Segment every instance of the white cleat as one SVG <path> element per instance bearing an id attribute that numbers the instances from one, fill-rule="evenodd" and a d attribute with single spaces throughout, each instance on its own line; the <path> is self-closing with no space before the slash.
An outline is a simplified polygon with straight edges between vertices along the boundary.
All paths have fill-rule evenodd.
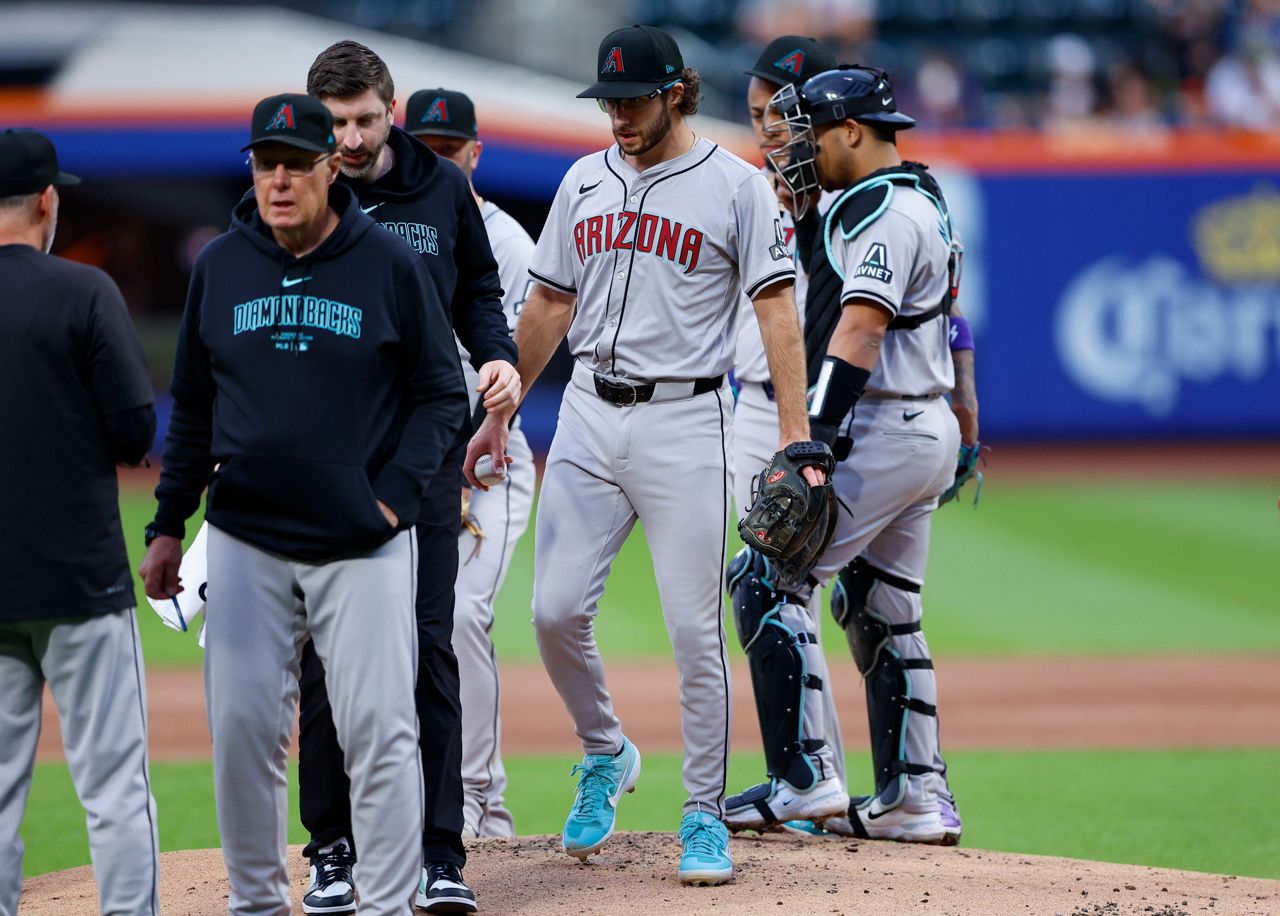
<path id="1" fill-rule="evenodd" d="M 939 812 L 910 812 L 901 805 L 886 809 L 877 797 L 859 799 L 850 808 L 847 817 L 834 817 L 824 820 L 823 827 L 828 831 L 847 836 L 860 838 L 936 845 L 945 843 L 948 834 Z"/>
<path id="2" fill-rule="evenodd" d="M 760 784 L 726 800 L 725 826 L 731 831 L 752 830 L 763 831 L 789 821 L 808 820 L 821 827 L 826 818 L 846 815 L 850 800 L 839 780 L 833 777 L 816 782 L 808 791 L 800 792 L 779 779 Z"/>

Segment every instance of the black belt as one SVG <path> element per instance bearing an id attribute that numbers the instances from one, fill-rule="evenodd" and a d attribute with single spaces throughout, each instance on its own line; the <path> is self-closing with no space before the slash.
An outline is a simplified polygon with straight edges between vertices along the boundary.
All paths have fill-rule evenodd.
<path id="1" fill-rule="evenodd" d="M 617 406 L 629 406 L 650 401 L 655 393 L 655 383 L 630 384 L 611 379 L 598 374 L 593 375 L 596 394 L 603 400 Z M 701 378 L 693 380 L 692 395 L 698 395 L 719 389 L 723 383 L 723 375 L 713 377 Z"/>
<path id="2" fill-rule="evenodd" d="M 909 401 L 926 401 L 935 399 L 941 396 L 941 393 L 936 392 L 922 395 L 903 395 L 899 396 L 899 399 Z"/>

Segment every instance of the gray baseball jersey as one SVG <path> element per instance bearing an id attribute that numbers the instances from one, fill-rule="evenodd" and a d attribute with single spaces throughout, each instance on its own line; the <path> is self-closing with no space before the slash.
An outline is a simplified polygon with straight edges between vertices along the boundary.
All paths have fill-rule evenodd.
<path id="1" fill-rule="evenodd" d="M 833 262 L 842 272 L 841 302 L 857 298 L 867 299 L 889 310 L 894 317 L 924 313 L 938 305 L 947 289 L 950 242 L 940 231 L 938 209 L 925 195 L 914 191 L 903 190 L 892 195 L 888 209 L 867 228 L 852 238 L 845 238 L 839 225 L 833 226 L 828 239 Z M 866 389 L 868 394 L 886 396 L 899 395 L 914 396 L 947 393 L 954 387 L 954 371 L 949 349 L 947 321 L 935 319 L 912 331 L 888 333 Z"/>
<path id="2" fill-rule="evenodd" d="M 792 255 L 781 241 L 776 198 L 759 170 L 701 138 L 689 152 L 639 172 L 614 147 L 579 160 L 564 178 L 533 256 L 529 274 L 540 283 L 578 298 L 568 342 L 577 364 L 564 396 L 544 478 L 536 523 L 534 621 L 541 656 L 588 754 L 614 753 L 622 746 L 623 728 L 613 709 L 591 624 L 613 559 L 637 520 L 645 527 L 680 679 L 686 809 L 723 813 L 730 714 L 722 598 L 732 441 L 731 401 L 726 387 L 698 389 L 688 381 L 723 374 L 732 366 L 739 295 L 755 296 L 775 282 L 794 280 Z M 598 395 L 592 375 L 660 382 L 651 401 L 617 406 Z"/>
<path id="3" fill-rule="evenodd" d="M 499 680 L 497 661 L 491 638 L 495 598 L 502 586 L 514 551 L 529 522 L 535 481 L 533 457 L 517 419 L 511 431 L 507 452 L 515 461 L 508 469 L 507 479 L 488 490 L 472 489 L 470 510 L 483 536 L 464 529 L 459 537 L 459 569 L 455 587 L 453 646 L 458 658 L 462 712 L 462 763 L 464 827 L 476 836 L 511 836 L 515 826 L 503 798 L 507 781 L 500 751 Z M 504 292 L 503 303 L 509 326 L 513 328 L 533 281 L 527 273 L 534 242 L 519 223 L 491 202 L 483 203 L 481 213 L 498 266 Z M 476 374 L 464 357 L 463 365 L 473 399 Z"/>
<path id="4" fill-rule="evenodd" d="M 492 202 L 487 201 L 481 206 L 480 211 L 494 256 L 498 264 L 503 293 L 503 309 L 510 329 L 514 331 L 516 321 L 533 282 L 528 274 L 529 260 L 534 247 L 534 241 L 517 221 Z M 470 363 L 469 354 L 459 340 L 458 346 L 472 409 L 476 408 L 478 397 L 475 387 L 478 382 L 478 375 Z"/>
<path id="5" fill-rule="evenodd" d="M 688 153 L 639 172 L 614 147 L 578 160 L 562 181 L 530 265 L 530 275 L 547 286 L 578 297 L 577 314 L 567 337 L 571 353 L 595 372 L 631 379 L 693 379 L 727 372 L 733 364 L 739 290 L 751 299 L 773 282 L 795 279 L 791 253 L 783 242 L 776 198 L 763 175 L 756 168 L 707 140 L 699 139 Z"/>

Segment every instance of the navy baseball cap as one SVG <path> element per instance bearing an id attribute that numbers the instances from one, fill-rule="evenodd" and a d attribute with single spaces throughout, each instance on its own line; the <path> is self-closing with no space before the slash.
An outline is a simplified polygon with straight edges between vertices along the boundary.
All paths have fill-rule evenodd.
<path id="1" fill-rule="evenodd" d="M 411 96 L 406 105 L 405 131 L 412 135 L 435 135 L 469 139 L 477 139 L 478 131 L 474 105 L 471 99 L 462 92 L 439 88 L 419 90 Z"/>
<path id="2" fill-rule="evenodd" d="M 794 35 L 785 35 L 771 41 L 763 50 L 753 67 L 745 72 L 778 86 L 790 84 L 798 87 L 811 77 L 819 73 L 837 68 L 838 62 L 835 53 L 814 38 Z"/>
<path id="3" fill-rule="evenodd" d="M 609 33 L 601 42 L 598 53 L 597 82 L 576 96 L 582 98 L 624 99 L 645 96 L 679 78 L 684 66 L 680 51 L 674 39 L 664 31 L 651 26 L 635 25 Z"/>
<path id="4" fill-rule="evenodd" d="M 79 177 L 61 171 L 53 143 L 45 136 L 37 131 L 24 129 L 7 129 L 0 136 L 0 197 L 8 197 L 39 193 L 51 185 L 62 186 L 79 185 Z"/>
<path id="5" fill-rule="evenodd" d="M 251 123 L 251 140 L 241 150 L 247 150 L 262 143 L 275 142 L 319 153 L 333 153 L 336 149 L 332 115 L 319 99 L 305 94 L 280 94 L 263 99 L 255 106 Z"/>
<path id="6" fill-rule="evenodd" d="M 810 115 L 814 126 L 850 119 L 860 122 L 870 122 L 892 130 L 908 129 L 916 125 L 914 119 L 897 111 L 895 93 L 888 72 L 879 69 L 854 65 L 843 65 L 838 68 L 821 73 L 807 80 L 799 90 L 799 95 L 805 111 Z"/>

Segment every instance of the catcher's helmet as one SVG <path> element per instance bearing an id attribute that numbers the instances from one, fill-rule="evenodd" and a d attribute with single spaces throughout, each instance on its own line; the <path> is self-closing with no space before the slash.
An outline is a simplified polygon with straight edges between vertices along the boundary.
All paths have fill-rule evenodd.
<path id="1" fill-rule="evenodd" d="M 889 76 L 884 70 L 856 66 L 845 66 L 816 75 L 801 85 L 798 95 L 802 110 L 809 115 L 814 126 L 849 119 L 861 122 L 871 122 L 889 129 L 908 129 L 917 123 L 911 118 L 897 111 L 895 95 Z"/>

